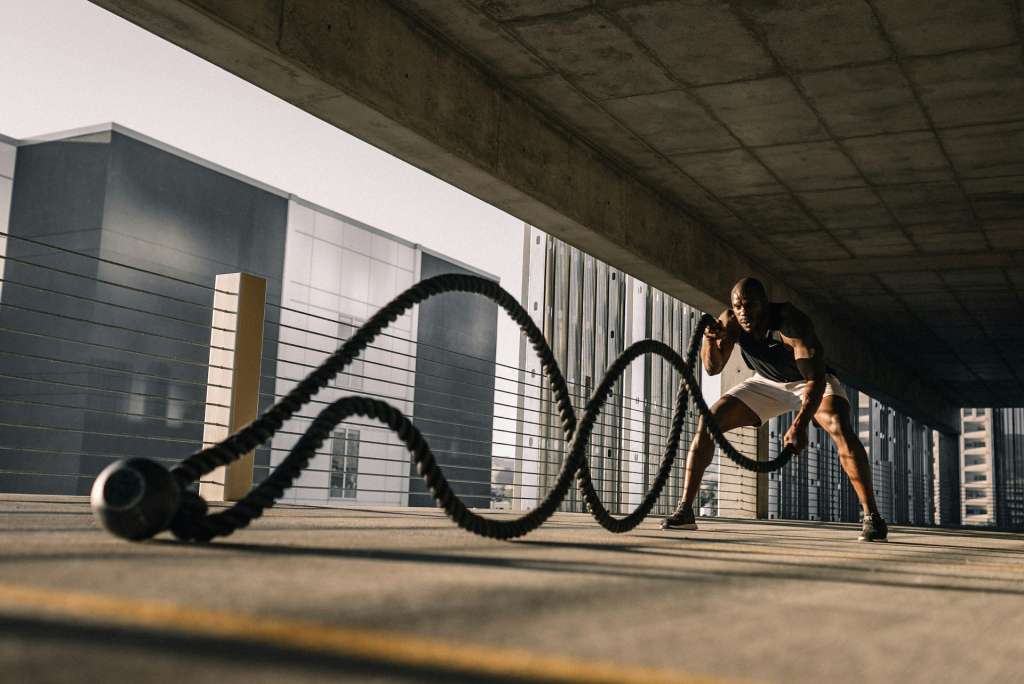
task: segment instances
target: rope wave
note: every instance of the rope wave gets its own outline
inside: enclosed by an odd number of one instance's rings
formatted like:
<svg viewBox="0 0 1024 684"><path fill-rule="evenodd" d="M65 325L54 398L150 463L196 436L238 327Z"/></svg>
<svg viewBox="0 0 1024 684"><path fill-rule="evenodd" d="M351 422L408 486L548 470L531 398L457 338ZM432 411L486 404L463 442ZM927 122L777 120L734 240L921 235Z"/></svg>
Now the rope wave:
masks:
<svg viewBox="0 0 1024 684"><path fill-rule="evenodd" d="M740 454L722 434L700 393L694 371L704 330L715 319L707 314L701 318L689 342L685 359L664 343L647 339L632 344L614 360L587 402L579 421L572 407L567 384L545 338L525 309L496 282L472 275L444 274L418 282L377 312L334 353L260 417L220 443L193 454L169 471L180 492L180 505L167 526L180 540L205 541L230 534L261 516L291 486L338 423L353 416L379 420L405 443L432 496L457 525L475 534L496 539L513 539L535 530L555 512L567 494L574 476L590 514L606 529L616 534L632 530L651 512L666 482L676 458L688 403L691 397L704 423L723 453L742 468L761 473L779 470L794 454L789 446L770 462L757 461ZM555 398L555 403L568 448L554 487L537 507L514 520L498 520L480 516L465 506L452 490L422 434L399 410L383 401L364 396L346 396L323 409L283 461L266 480L233 507L210 515L205 500L185 489L219 466L226 466L271 438L282 425L353 361L386 328L417 303L446 292L463 292L484 296L495 302L518 324L539 358ZM638 507L626 517L616 518L606 509L593 485L585 452L593 427L615 384L632 361L646 354L658 355L672 365L681 376L667 440L656 479Z"/></svg>

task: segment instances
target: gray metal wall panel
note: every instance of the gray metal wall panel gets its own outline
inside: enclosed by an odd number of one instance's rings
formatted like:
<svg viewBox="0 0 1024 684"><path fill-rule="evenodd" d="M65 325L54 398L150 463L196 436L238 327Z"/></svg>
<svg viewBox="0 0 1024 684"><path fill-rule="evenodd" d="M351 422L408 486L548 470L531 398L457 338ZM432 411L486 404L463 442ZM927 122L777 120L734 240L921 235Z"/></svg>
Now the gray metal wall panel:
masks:
<svg viewBox="0 0 1024 684"><path fill-rule="evenodd" d="M490 507L493 410L498 306L486 298L464 293L448 293L430 299L420 305L418 329L414 410L414 422L426 437L453 490L468 507L486 508ZM471 274L467 270L433 255L421 253L421 279L447 273ZM413 465L410 471L409 506L431 506L435 504ZM455 371L448 364L463 366L464 371Z"/></svg>
<svg viewBox="0 0 1024 684"><path fill-rule="evenodd" d="M34 236L46 242L211 287L217 273L244 271L268 278L268 301L279 301L287 209L287 200L115 132L110 143L52 142L21 148L12 206L11 235ZM15 316L5 307L2 315L19 330L72 337L95 345L32 342L46 356L80 361L112 369L98 370L42 362L39 377L73 378L98 390L62 394L46 400L95 410L33 409L23 420L64 427L71 419L77 431L57 439L49 433L44 441L69 451L179 459L201 446L202 426L185 422L203 420L204 406L181 400L204 401L212 291L106 264L10 241L9 252L65 269L81 270L91 277L145 290L152 295L46 273L25 266L8 276L11 281L37 280L49 287L102 302L157 312L157 316L15 288L5 288L3 303L67 313L89 321L77 324L35 314ZM0 478L0 489L87 494L91 478ZM111 460L108 456L32 455L22 459L45 472L62 469L93 475ZM0 332L0 348L26 344L24 335ZM200 308L159 298L163 294L198 303ZM0 433L4 445L23 438ZM277 354L273 343L263 352L270 358ZM102 324L115 325L139 331L115 330ZM277 311L270 307L267 321L272 323ZM268 337L276 335L276 326L267 325ZM273 364L267 363L263 373L273 375ZM125 413L143 414L149 418L130 418ZM271 395L274 387L268 380L264 390ZM166 315L192 322L169 321Z"/></svg>
<svg viewBox="0 0 1024 684"><path fill-rule="evenodd" d="M95 297L96 262L10 238L7 246L6 281L0 302L0 374L6 376L0 385L1 404L5 424L0 427L0 466L2 470L55 473L51 476L0 474L0 492L75 494L79 492L76 475L80 467L85 413L74 409L49 409L19 401L86 407L89 398L85 393L57 388L34 380L84 383L88 372L72 363L90 357L87 346L47 338L53 334L72 339L88 333L88 325L28 311L34 309L87 319L93 315L92 304L36 290L32 286L71 292L90 299ZM21 148L18 155L16 179L12 190L9 234L46 242L55 242L93 256L99 253L110 146L59 142ZM85 276L80 278L34 267L32 263Z"/></svg>

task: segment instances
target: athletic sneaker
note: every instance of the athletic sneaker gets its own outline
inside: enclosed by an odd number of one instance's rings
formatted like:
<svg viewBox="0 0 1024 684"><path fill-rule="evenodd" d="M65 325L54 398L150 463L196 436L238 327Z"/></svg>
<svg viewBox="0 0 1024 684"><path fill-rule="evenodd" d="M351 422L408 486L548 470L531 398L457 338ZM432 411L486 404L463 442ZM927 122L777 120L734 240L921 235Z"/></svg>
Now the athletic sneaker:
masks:
<svg viewBox="0 0 1024 684"><path fill-rule="evenodd" d="M672 515L662 521L661 526L663 530L677 529L678 530L696 530L695 515L692 507L684 504L680 504Z"/></svg>
<svg viewBox="0 0 1024 684"><path fill-rule="evenodd" d="M875 542L887 542L888 526L882 517L877 514L866 515L864 519L862 534L858 537L860 541Z"/></svg>

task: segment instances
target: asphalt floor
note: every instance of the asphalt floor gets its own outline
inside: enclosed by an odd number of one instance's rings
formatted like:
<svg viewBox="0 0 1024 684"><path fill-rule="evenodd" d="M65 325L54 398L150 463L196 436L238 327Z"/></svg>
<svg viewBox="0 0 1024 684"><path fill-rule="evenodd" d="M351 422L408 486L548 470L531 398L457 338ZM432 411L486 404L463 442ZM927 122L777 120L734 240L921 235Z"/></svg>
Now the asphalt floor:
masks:
<svg viewBox="0 0 1024 684"><path fill-rule="evenodd" d="M663 532L652 518L628 534L610 535L585 514L560 513L529 536L508 543L483 539L459 529L439 510L279 507L230 537L205 544L183 544L166 535L138 544L113 538L95 524L85 498L0 495L0 683L94 683L447 682L858 682L1024 682L1024 536L1008 533L895 526L887 544L857 543L858 525L813 522L700 519L698 531Z"/></svg>

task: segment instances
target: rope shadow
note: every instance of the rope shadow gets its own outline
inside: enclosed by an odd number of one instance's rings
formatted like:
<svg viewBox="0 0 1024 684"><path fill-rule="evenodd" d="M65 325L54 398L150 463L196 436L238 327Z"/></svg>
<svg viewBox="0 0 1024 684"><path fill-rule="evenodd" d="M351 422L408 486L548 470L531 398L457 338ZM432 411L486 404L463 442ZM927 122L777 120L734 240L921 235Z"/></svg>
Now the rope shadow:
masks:
<svg viewBox="0 0 1024 684"><path fill-rule="evenodd" d="M935 578L949 577L941 573L848 565L852 562L871 563L868 559L850 559L843 565L770 559L771 552L765 552L762 558L749 558L750 551L739 548L720 552L733 557L706 560L707 549L695 549L687 553L686 548L670 549L618 542L614 543L567 543L532 539L515 542L542 548L576 549L637 555L660 555L705 562L740 564L757 563L802 570L821 571L825 576L794 572L786 573L759 571L684 568L673 572L665 572L663 568L648 570L629 562L617 563L595 562L591 559L569 562L561 560L511 558L507 557L367 549L341 549L229 543L210 543L202 547L226 551L270 555L382 561L386 562L427 563L433 565L493 568L628 579L642 579L677 582L699 580L706 584L718 584L729 578L796 580L819 582L836 582L835 572L857 573L865 577L842 579L867 586L886 586L897 588L990 593L1024 596L1024 585L1019 589L992 587L968 587L918 581L920 577ZM961 577L964 581L987 582L1020 582L1015 580L969 577ZM878 574L910 576L907 582L895 582L881 579ZM177 544L169 540L148 543ZM913 560L902 561L911 565Z"/></svg>

